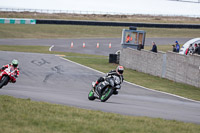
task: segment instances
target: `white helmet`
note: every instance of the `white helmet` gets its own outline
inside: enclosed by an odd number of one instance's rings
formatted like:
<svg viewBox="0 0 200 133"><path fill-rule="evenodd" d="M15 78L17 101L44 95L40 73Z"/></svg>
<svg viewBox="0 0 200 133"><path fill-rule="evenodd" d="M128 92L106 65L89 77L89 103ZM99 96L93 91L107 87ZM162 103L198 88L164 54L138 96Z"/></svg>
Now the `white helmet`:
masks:
<svg viewBox="0 0 200 133"><path fill-rule="evenodd" d="M15 59L12 61L12 65L15 67L19 66L18 65L18 60Z"/></svg>

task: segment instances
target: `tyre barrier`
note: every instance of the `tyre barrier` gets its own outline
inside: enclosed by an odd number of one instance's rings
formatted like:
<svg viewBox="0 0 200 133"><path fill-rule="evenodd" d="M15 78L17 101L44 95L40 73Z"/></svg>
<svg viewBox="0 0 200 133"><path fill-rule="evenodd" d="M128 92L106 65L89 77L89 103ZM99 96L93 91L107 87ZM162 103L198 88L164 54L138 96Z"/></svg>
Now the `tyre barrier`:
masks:
<svg viewBox="0 0 200 133"><path fill-rule="evenodd" d="M66 20L44 20L38 19L40 20L36 20L36 24L54 24L71 25L82 25L99 26L115 26L128 27L132 26L137 27L143 27L160 28L185 28L196 29L200 29L200 24L164 24L160 23L162 24L154 23L136 23L120 22L108 22L92 21L82 21Z"/></svg>

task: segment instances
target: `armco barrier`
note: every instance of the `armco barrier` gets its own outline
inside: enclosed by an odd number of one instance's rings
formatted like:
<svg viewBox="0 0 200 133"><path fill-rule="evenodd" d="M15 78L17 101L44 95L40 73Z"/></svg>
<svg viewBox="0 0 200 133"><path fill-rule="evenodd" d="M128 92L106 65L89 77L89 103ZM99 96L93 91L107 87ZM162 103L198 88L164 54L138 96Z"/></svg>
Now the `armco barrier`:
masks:
<svg viewBox="0 0 200 133"><path fill-rule="evenodd" d="M200 25L198 24L161 24L145 23L135 23L119 22L109 22L93 21L81 21L65 20L38 20L40 19L36 20L36 24L55 24L76 25L85 25L102 26L123 26L127 27L131 26L140 27L144 27L161 28L185 28L200 29Z"/></svg>
<svg viewBox="0 0 200 133"><path fill-rule="evenodd" d="M174 81L191 85L198 87L200 87L200 56L198 55L191 55L185 56L187 55L182 55L172 52L168 52L166 53L162 52L154 53L150 51L143 50L139 51L134 49L128 48L124 49L122 49L120 56L120 65L122 65L128 68L153 75L169 79Z"/></svg>
<svg viewBox="0 0 200 133"><path fill-rule="evenodd" d="M36 20L34 19L26 19L12 18L0 18L0 23L5 24L36 24Z"/></svg>

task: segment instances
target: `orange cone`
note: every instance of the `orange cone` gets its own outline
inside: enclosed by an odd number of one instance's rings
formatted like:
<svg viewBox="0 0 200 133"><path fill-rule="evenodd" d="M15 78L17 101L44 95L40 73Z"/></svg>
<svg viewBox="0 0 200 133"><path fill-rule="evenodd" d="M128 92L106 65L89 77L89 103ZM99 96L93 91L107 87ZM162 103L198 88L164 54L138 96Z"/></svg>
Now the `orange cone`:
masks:
<svg viewBox="0 0 200 133"><path fill-rule="evenodd" d="M71 48L73 48L73 42L71 42Z"/></svg>
<svg viewBox="0 0 200 133"><path fill-rule="evenodd" d="M109 43L109 48L111 48L111 43Z"/></svg>
<svg viewBox="0 0 200 133"><path fill-rule="evenodd" d="M83 43L83 48L85 48L85 43Z"/></svg>
<svg viewBox="0 0 200 133"><path fill-rule="evenodd" d="M97 48L99 48L99 43L97 43Z"/></svg>

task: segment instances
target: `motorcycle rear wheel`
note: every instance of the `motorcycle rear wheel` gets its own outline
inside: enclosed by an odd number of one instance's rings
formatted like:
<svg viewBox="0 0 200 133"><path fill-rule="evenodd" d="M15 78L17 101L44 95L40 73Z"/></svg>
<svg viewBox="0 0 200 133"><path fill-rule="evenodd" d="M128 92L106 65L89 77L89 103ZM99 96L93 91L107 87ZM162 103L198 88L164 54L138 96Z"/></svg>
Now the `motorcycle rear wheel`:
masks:
<svg viewBox="0 0 200 133"><path fill-rule="evenodd" d="M93 90L91 90L88 95L88 99L91 100L95 100L95 98Z"/></svg>
<svg viewBox="0 0 200 133"><path fill-rule="evenodd" d="M0 82L0 88L1 88L8 83L9 79L9 77L7 76L3 76Z"/></svg>
<svg viewBox="0 0 200 133"><path fill-rule="evenodd" d="M106 92L102 94L101 99L100 97L101 102L104 102L108 100L113 93L115 91L113 89L109 88L107 92L106 90Z"/></svg>

